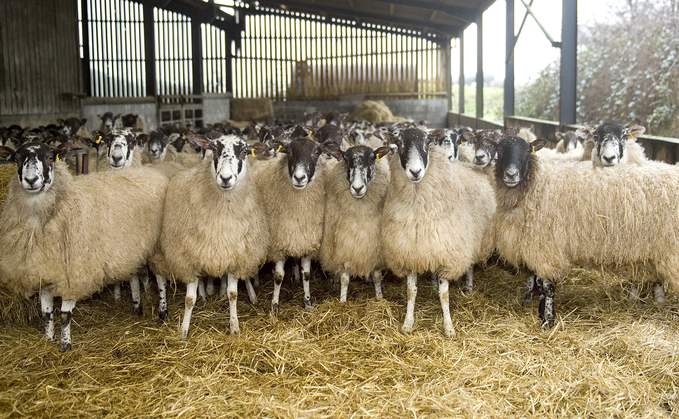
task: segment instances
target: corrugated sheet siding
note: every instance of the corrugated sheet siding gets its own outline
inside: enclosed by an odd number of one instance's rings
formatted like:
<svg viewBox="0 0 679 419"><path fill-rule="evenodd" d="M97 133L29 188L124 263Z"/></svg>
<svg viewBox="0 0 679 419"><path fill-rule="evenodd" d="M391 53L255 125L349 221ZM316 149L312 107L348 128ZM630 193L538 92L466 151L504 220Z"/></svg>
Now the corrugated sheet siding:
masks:
<svg viewBox="0 0 679 419"><path fill-rule="evenodd" d="M78 54L78 35L76 2L72 0L2 0L0 4L0 42L1 46L0 95L0 115L66 113L75 112L79 109L78 101L63 97L65 92L71 94L81 92L80 81L80 68Z"/></svg>

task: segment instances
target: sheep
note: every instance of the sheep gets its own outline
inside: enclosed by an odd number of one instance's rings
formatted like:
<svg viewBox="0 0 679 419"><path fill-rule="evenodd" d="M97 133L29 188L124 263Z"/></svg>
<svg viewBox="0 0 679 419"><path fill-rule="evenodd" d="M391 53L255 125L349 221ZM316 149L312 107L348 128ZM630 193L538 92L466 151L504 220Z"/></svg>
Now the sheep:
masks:
<svg viewBox="0 0 679 419"><path fill-rule="evenodd" d="M469 132L465 132L462 134L462 138L467 141L474 144L475 151L475 155L473 163L481 167L487 167L493 165L495 160L493 144L497 144L502 137L502 134L500 130L479 130L474 133Z"/></svg>
<svg viewBox="0 0 679 419"><path fill-rule="evenodd" d="M443 326L446 336L452 336L454 332L450 315L448 287L450 279L454 279L471 270L474 264L484 260L490 255L481 252L481 238L495 209L495 201L489 178L482 173L458 162L450 163L441 149L432 146L433 138L417 128L407 128L396 138L389 138L398 148L398 155L391 156L389 161L391 176L386 195L382 218L381 243L386 266L397 276L407 276L407 313L401 329L405 334L412 331L414 320L414 305L417 289L417 275L427 271L439 275L439 293L443 314Z"/></svg>
<svg viewBox="0 0 679 419"><path fill-rule="evenodd" d="M575 131L568 131L563 133L561 132L556 132L555 136L558 141L555 149L557 153L565 153L578 150L582 151L584 147L580 141Z"/></svg>
<svg viewBox="0 0 679 419"><path fill-rule="evenodd" d="M228 282L227 290L230 309L230 333L236 334L240 332L236 308L238 279L245 279L251 301L255 298L249 277L256 273L265 262L269 243L269 227L260 193L251 177L247 156L259 149L260 145L248 146L242 138L234 135L222 135L211 140L202 135L191 135L188 140L213 151L212 157L201 162L200 166L180 172L170 181L166 197L160 242L161 250L172 276L187 285L184 316L181 327L181 339L185 340L188 336L191 314L196 301L199 275L221 276L223 284Z"/></svg>
<svg viewBox="0 0 679 419"><path fill-rule="evenodd" d="M74 178L69 172L65 163L60 160L71 147L71 143L64 143L55 150L42 143L31 142L22 146L15 152L6 148L0 148L0 155L12 156L17 163L17 175L10 182L6 204L0 216L0 244L5 250L0 257L0 282L27 298L39 292L47 340L54 341L53 297L62 297L61 318L62 325L60 348L64 352L71 347L70 326L72 311L77 300L87 298L109 284L125 280L134 275L146 262L158 240L167 180L155 171L144 169L96 174Z"/></svg>
<svg viewBox="0 0 679 419"><path fill-rule="evenodd" d="M263 195L267 216L270 221L270 244L267 260L275 262L274 275L274 291L272 301L272 311L278 314L279 297L284 274L284 264L287 257L301 258L302 281L304 290L303 304L306 309L311 307L309 280L311 259L316 257L321 245L323 225L325 194L326 161L322 158L323 146L307 138L296 138L286 145L279 140L273 142L275 149L282 155L278 158L263 162L255 166L255 180Z"/></svg>
<svg viewBox="0 0 679 419"><path fill-rule="evenodd" d="M377 300L382 298L381 286L383 261L380 246L380 221L389 175L388 163L384 157L390 151L390 147L382 147L374 151L370 147L358 145L343 151L333 146L331 153L341 162L328 171L326 183L325 219L323 225L323 236L320 251L320 261L324 271L340 276L341 285L340 302L346 302L349 281L351 276L368 277L372 274Z"/></svg>
<svg viewBox="0 0 679 419"><path fill-rule="evenodd" d="M102 115L97 115L97 117L101 119L101 123L99 129L99 131L105 132L109 132L115 129L121 128L121 119L120 121L121 114L114 115L112 112L108 111Z"/></svg>
<svg viewBox="0 0 679 419"><path fill-rule="evenodd" d="M595 167L611 167L628 164L642 166L648 162L643 149L636 141L636 137L643 134L645 130L644 126L634 125L627 128L618 123L612 122L605 122L594 129L590 128L581 129L576 132L581 138L591 138L593 149L591 152L591 159Z"/></svg>
<svg viewBox="0 0 679 419"><path fill-rule="evenodd" d="M142 133L146 133L146 129L144 121L142 117L138 115L134 114L127 114L120 117L121 123L121 129L127 129L137 131Z"/></svg>
<svg viewBox="0 0 679 419"><path fill-rule="evenodd" d="M86 145L97 150L97 156L95 167L97 172L116 170L131 168L138 168L142 166L141 152L135 152L138 145L143 147L144 141L148 138L148 134L136 134L131 131L124 129L119 129L108 132L94 131L93 134L94 139L82 138Z"/></svg>
<svg viewBox="0 0 679 419"><path fill-rule="evenodd" d="M670 165L621 166L614 170L593 167L591 162L546 167L539 157L530 152L544 147L545 141L540 139L530 144L516 136L508 136L498 146L498 161L495 174L495 189L498 207L482 243L486 251L497 250L502 258L516 266L526 266L543 279L539 290L541 326L546 329L554 325L554 293L556 283L564 278L574 265L612 269L632 269L656 274L675 288L679 288L679 261L678 246L679 190L675 187L679 181L679 172Z"/></svg>

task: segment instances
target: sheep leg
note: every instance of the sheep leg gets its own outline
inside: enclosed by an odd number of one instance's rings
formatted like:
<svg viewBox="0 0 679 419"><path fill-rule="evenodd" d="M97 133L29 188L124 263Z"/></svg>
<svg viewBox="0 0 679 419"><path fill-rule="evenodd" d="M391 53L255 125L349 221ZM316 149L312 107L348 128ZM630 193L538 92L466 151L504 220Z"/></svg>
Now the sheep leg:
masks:
<svg viewBox="0 0 679 419"><path fill-rule="evenodd" d="M51 290L46 288L41 288L40 295L41 309L45 326L45 334L48 341L55 342L54 310L54 306L53 297Z"/></svg>
<svg viewBox="0 0 679 419"><path fill-rule="evenodd" d="M121 285L120 283L116 283L115 285L114 283L114 291L113 289L114 299L115 301L119 301L121 297Z"/></svg>
<svg viewBox="0 0 679 419"><path fill-rule="evenodd" d="M341 283L340 276L336 274L332 274L331 278L331 282L332 290L336 292L336 291L340 291L341 287Z"/></svg>
<svg viewBox="0 0 679 419"><path fill-rule="evenodd" d="M407 274L407 305L406 316L403 324L401 328L401 333L408 333L412 332L414 321L414 306L417 293L417 274L413 273Z"/></svg>
<svg viewBox="0 0 679 419"><path fill-rule="evenodd" d="M63 300L61 307L61 334L60 351L65 352L71 348L71 343L70 328L72 316L72 312L75 306L76 302L75 300Z"/></svg>
<svg viewBox="0 0 679 419"><path fill-rule="evenodd" d="M347 300L348 287L350 280L350 276L348 272L344 271L343 271L340 276L341 287L340 298L340 302L346 302Z"/></svg>
<svg viewBox="0 0 679 419"><path fill-rule="evenodd" d="M148 267L145 266L145 267L141 269L139 274L140 274L141 282L143 289L144 294L150 290L150 277L152 273L149 271Z"/></svg>
<svg viewBox="0 0 679 419"><path fill-rule="evenodd" d="M301 259L301 263L302 281L303 285L304 293L303 305L305 309L311 308L312 304L310 298L310 267L311 261L309 257L304 257Z"/></svg>
<svg viewBox="0 0 679 419"><path fill-rule="evenodd" d="M440 300L442 309L443 317L443 325L444 333L449 337L454 337L454 332L451 317L449 303L449 283L448 279L443 278L439 277L438 283L439 295Z"/></svg>
<svg viewBox="0 0 679 419"><path fill-rule="evenodd" d="M438 287L439 274L433 273L431 275L431 284L434 289L437 289Z"/></svg>
<svg viewBox="0 0 679 419"><path fill-rule="evenodd" d="M220 288L219 295L220 299L226 299L227 297L227 281L223 280L221 280L220 283Z"/></svg>
<svg viewBox="0 0 679 419"><path fill-rule="evenodd" d="M256 293L250 278L246 278L245 281L246 289L248 293L249 301L250 299L251 304L256 304L257 302L257 298Z"/></svg>
<svg viewBox="0 0 679 419"><path fill-rule="evenodd" d="M375 289L376 297L377 300L381 300L383 296L382 291L382 279L383 279L381 270L375 270L373 273L373 281Z"/></svg>
<svg viewBox="0 0 679 419"><path fill-rule="evenodd" d="M276 261L274 272L274 289L272 301L272 310L274 314L278 314L279 308L279 299L280 295L281 287L284 277L284 267L285 261L283 260Z"/></svg>
<svg viewBox="0 0 679 419"><path fill-rule="evenodd" d="M208 279L205 277L203 277L199 279L197 293L198 291L198 296L200 296L203 301L207 301L207 298L204 279Z"/></svg>
<svg viewBox="0 0 679 419"><path fill-rule="evenodd" d="M256 273L253 277L253 283L254 287L258 287L260 286L260 282L259 273Z"/></svg>
<svg viewBox="0 0 679 419"><path fill-rule="evenodd" d="M187 284L187 289L185 301L185 309L184 316L181 327L181 340L186 340L187 338L190 322L191 315L197 298L197 290L200 279L196 278L193 282Z"/></svg>
<svg viewBox="0 0 679 419"><path fill-rule="evenodd" d="M547 280L542 280L542 287L541 285L542 292L540 298L539 312L542 323L543 330L547 330L554 326L555 313L554 310L554 303L555 285L551 282ZM539 286L539 281L537 281Z"/></svg>
<svg viewBox="0 0 679 419"><path fill-rule="evenodd" d="M463 288L463 293L469 295L467 294L471 294L473 291L473 268L472 266L465 274L465 282Z"/></svg>
<svg viewBox="0 0 679 419"><path fill-rule="evenodd" d="M238 279L236 279L230 272L228 276L227 294L228 294L230 317L230 332L233 336L240 333L239 324L237 314L238 283Z"/></svg>
<svg viewBox="0 0 679 419"><path fill-rule="evenodd" d="M538 285L537 283L538 279L537 275L530 273L526 280L527 288L526 286L526 291L523 298L523 305L527 305L531 303L533 299L533 296L541 292L538 289Z"/></svg>
<svg viewBox="0 0 679 419"><path fill-rule="evenodd" d="M143 316L143 309L141 304L140 283L138 275L133 275L129 281L132 294L132 300L133 304L134 312L137 316Z"/></svg>
<svg viewBox="0 0 679 419"><path fill-rule="evenodd" d="M300 264L300 259L298 258L294 258L293 261L293 268L292 266L293 272L293 284L298 284L301 282L300 279L300 269L301 271Z"/></svg>
<svg viewBox="0 0 679 419"><path fill-rule="evenodd" d="M206 289L206 293L209 297L210 296L214 295L215 289L214 282L215 278L213 277L207 277L206 282L207 282Z"/></svg>
<svg viewBox="0 0 679 419"><path fill-rule="evenodd" d="M664 304L666 303L665 292L664 294L663 284L659 282L658 282L654 284L654 297L657 304Z"/></svg>
<svg viewBox="0 0 679 419"><path fill-rule="evenodd" d="M156 277L156 281L158 286L159 294L159 319L163 322L167 320L168 316L168 310L166 296L166 292L167 280L163 276L159 275L155 275Z"/></svg>

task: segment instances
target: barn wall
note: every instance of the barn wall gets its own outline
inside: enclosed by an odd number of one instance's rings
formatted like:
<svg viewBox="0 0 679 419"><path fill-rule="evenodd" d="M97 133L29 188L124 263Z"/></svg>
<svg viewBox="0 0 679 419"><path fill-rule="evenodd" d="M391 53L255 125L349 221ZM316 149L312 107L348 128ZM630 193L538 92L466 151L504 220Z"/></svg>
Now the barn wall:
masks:
<svg viewBox="0 0 679 419"><path fill-rule="evenodd" d="M76 2L72 0L14 0L0 2L0 123L4 124L24 121L23 125L37 125L54 121L58 118L79 115L79 103L76 95L81 92L80 75L80 64L78 54L78 35Z"/></svg>
<svg viewBox="0 0 679 419"><path fill-rule="evenodd" d="M417 120L424 120L431 127L445 127L447 123L447 99L396 99L394 100L384 100L384 102L390 109L395 116L400 116ZM364 102L361 100L332 100L324 101L320 100L316 101L312 100L288 100L286 101L274 101L274 115L277 119L287 121L287 120L302 121L305 113L311 113L319 111L326 112L331 110L335 110L346 113L352 113L357 106Z"/></svg>

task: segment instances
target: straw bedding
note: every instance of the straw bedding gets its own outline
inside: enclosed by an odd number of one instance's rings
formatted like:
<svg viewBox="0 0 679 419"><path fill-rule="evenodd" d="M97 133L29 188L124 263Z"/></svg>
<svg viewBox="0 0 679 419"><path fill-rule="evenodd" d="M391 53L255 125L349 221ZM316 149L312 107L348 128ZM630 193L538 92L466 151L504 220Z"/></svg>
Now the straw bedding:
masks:
<svg viewBox="0 0 679 419"><path fill-rule="evenodd" d="M302 289L285 282L283 293L301 294L284 298L278 318L268 314L272 285L268 267L256 306L248 304L246 293L240 292L241 335L230 336L227 302L214 299L197 305L188 342L178 341L178 330L183 310L183 285L169 297L170 321L161 325L151 311L153 297L146 297L147 314L142 318L134 317L127 294L117 304L108 290L75 306L74 349L64 354L44 339L40 322L5 324L0 331L0 417L294 417L545 417L669 417L679 414L679 322L679 300L671 293L665 306L656 306L650 297L635 305L626 300L626 280L592 271L574 270L558 289L556 326L548 332L541 332L535 308L518 304L526 276L511 275L495 267L476 272L476 291L468 297L459 292L450 293L456 339L445 338L440 330L440 304L430 282L421 278L414 334L402 335L397 331L405 311L405 284L389 274L384 281L384 300L376 302L372 285L358 280L349 290L349 303L340 304L320 270L313 271L312 290L316 305L308 312L300 307Z"/></svg>

